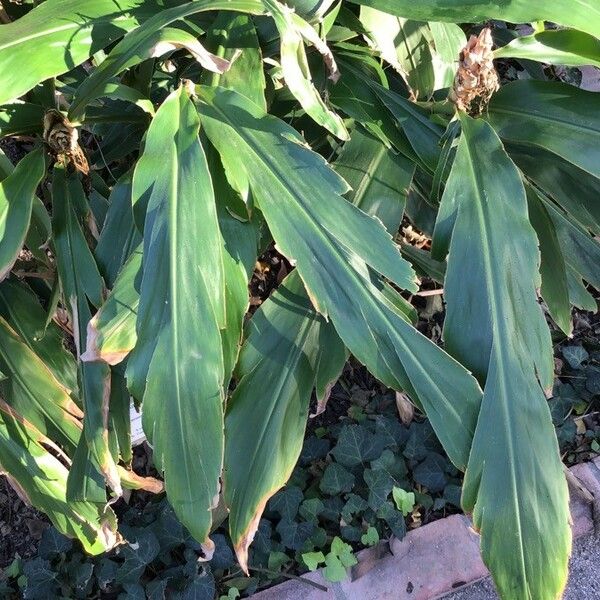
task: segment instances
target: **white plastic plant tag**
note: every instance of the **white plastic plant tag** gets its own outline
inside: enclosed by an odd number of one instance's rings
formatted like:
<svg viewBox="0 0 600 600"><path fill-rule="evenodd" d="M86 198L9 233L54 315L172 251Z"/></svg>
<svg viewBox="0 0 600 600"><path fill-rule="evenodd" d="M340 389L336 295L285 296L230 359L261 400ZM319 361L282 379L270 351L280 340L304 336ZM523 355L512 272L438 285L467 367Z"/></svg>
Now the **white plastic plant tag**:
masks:
<svg viewBox="0 0 600 600"><path fill-rule="evenodd" d="M131 434L131 442L133 447L140 444L146 440L143 430L142 425L142 416L141 407L139 411L134 407L133 399L130 402L130 412Z"/></svg>

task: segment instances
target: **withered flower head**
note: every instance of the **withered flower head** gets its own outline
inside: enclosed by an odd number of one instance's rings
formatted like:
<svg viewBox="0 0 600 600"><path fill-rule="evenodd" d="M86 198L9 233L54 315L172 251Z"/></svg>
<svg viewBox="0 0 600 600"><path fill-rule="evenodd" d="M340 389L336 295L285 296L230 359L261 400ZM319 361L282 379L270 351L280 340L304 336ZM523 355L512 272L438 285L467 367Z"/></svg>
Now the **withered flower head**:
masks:
<svg viewBox="0 0 600 600"><path fill-rule="evenodd" d="M499 90L499 82L498 75L493 64L493 55L492 50L493 42L490 28L484 28L478 36L471 36L464 48L461 50L459 66L449 98L456 104L458 110L466 112L473 116L478 116L486 107L495 91Z"/></svg>
<svg viewBox="0 0 600 600"><path fill-rule="evenodd" d="M86 158L79 144L79 134L77 129L71 124L67 118L58 111L54 109L50 109L45 113L43 122L44 128L43 137L51 152L56 158L70 163L79 171L85 175L89 175L89 166Z"/></svg>

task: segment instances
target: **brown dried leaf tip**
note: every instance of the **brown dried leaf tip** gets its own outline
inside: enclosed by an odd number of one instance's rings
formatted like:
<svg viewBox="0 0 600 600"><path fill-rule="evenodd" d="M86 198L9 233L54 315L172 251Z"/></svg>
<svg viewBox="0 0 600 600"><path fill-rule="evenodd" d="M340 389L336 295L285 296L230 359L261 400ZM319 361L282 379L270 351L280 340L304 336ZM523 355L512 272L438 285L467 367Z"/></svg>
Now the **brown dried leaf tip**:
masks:
<svg viewBox="0 0 600 600"><path fill-rule="evenodd" d="M471 36L460 55L459 66L449 98L457 105L458 110L466 112L472 116L480 115L489 102L494 92L499 89L499 82L498 75L493 64L493 55L492 50L493 42L490 28L484 28L478 36Z"/></svg>
<svg viewBox="0 0 600 600"><path fill-rule="evenodd" d="M77 171L81 172L86 177L89 173L89 165L84 153L79 144L78 140L79 136L78 131L58 110L51 109L46 112L44 116L44 140L57 160L73 165Z"/></svg>

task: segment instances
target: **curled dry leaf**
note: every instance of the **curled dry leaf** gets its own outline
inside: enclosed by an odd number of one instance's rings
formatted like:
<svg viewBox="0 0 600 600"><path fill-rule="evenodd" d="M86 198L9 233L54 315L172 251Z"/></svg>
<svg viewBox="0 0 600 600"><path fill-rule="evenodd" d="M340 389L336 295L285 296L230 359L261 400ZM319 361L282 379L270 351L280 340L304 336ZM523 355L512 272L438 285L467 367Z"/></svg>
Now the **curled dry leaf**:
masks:
<svg viewBox="0 0 600 600"><path fill-rule="evenodd" d="M490 28L484 28L478 36L471 36L460 54L459 66L449 98L457 107L459 111L466 112L472 116L478 116L488 104L492 96L499 88L499 79L493 63L493 42Z"/></svg>
<svg viewBox="0 0 600 600"><path fill-rule="evenodd" d="M185 41L179 41L173 40L169 41L163 40L155 45L150 54L151 57L159 57L169 52L184 48L189 52L200 65L210 71L217 73L225 73L230 67L231 63L227 60L217 56L209 52L198 42L193 40Z"/></svg>
<svg viewBox="0 0 600 600"><path fill-rule="evenodd" d="M403 424L408 425L411 423L414 417L414 406L407 395L405 393L397 391L395 396L396 400L396 404L399 416Z"/></svg>

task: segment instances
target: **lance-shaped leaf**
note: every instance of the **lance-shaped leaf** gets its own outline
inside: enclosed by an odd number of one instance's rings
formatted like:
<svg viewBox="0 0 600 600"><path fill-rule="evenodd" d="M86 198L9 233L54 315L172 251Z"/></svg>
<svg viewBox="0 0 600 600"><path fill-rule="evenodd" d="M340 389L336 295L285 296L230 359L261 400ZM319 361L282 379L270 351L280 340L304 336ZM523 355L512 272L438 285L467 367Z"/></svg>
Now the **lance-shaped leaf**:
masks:
<svg viewBox="0 0 600 600"><path fill-rule="evenodd" d="M23 102L14 102L0 106L0 137L11 135L16 135L42 133L43 129L43 123L44 109L41 105Z"/></svg>
<svg viewBox="0 0 600 600"><path fill-rule="evenodd" d="M208 83L235 90L245 95L260 106L266 109L265 91L266 85L262 59L262 54L257 34L252 18L248 15L231 13L227 11L221 11L215 19L207 33L206 46L218 55L223 56L231 62L230 68L223 74L212 73L206 74L203 83Z"/></svg>
<svg viewBox="0 0 600 600"><path fill-rule="evenodd" d="M131 199L132 179L132 173L129 172L122 176L112 189L109 199L110 204L95 251L95 255L100 270L109 288L114 286L117 275L128 258L141 242L141 236L134 223L133 219Z"/></svg>
<svg viewBox="0 0 600 600"><path fill-rule="evenodd" d="M240 380L228 403L225 424L225 448L224 497L229 510L229 530L240 565L247 572L247 553L267 501L289 478L300 454L303 442L312 390L320 382L321 393L339 377L346 359L345 348L332 326L316 313L307 296L298 273L294 270L254 315L247 325L247 338L241 352L237 370ZM267 389L263 382L269 382Z"/></svg>
<svg viewBox="0 0 600 600"><path fill-rule="evenodd" d="M197 42L194 37L181 30L173 29L162 30L172 23L185 17L208 10L227 10L248 12L254 14L260 14L264 12L263 4L258 0L196 0L196 1L157 12L141 26L127 35L110 53L97 69L88 77L84 81L78 90L70 107L69 115L72 120L81 119L84 115L87 104L99 96L108 82L126 68L136 64L153 55L161 42L172 42L182 36L190 43Z"/></svg>
<svg viewBox="0 0 600 600"><path fill-rule="evenodd" d="M549 152L537 147L521 145L517 146L512 145L507 148L512 159L517 165L537 187L558 204L570 215L597 235L600 235L600 204L597 200L600 196L600 179L593 176L565 160Z"/></svg>
<svg viewBox="0 0 600 600"><path fill-rule="evenodd" d="M86 350L81 356L82 361L94 361L101 360L113 365L120 363L134 347L137 341L136 322L139 303L139 282L137 282L142 263L142 251L141 246L134 251L125 264L116 279L114 286L105 302L89 323L87 331Z"/></svg>
<svg viewBox="0 0 600 600"><path fill-rule="evenodd" d="M378 218L391 235L395 235L400 226L409 189L415 169L414 163L387 147L383 142L357 126L352 132L351 140L345 144L342 151L335 162L335 170L351 185L352 191L348 197L352 203L368 214Z"/></svg>
<svg viewBox="0 0 600 600"><path fill-rule="evenodd" d="M127 374L129 387L144 395L143 428L154 449L154 456L159 467L164 470L167 495L178 517L198 540L210 546L211 509L218 494L223 452L223 356L219 326L225 322L225 291L222 251L223 242L219 230L211 177L199 138L199 119L185 90L181 88L171 94L159 109L148 130L144 150L135 170L133 184L133 201L139 215L145 214L144 229L143 267L137 323L138 343L128 359Z"/></svg>
<svg viewBox="0 0 600 600"><path fill-rule="evenodd" d="M0 93L0 104L17 98L42 81L67 72L83 62L92 55L116 40L162 7L162 2L151 0L87 0L84 7L80 0L47 0L22 17L11 23L0 25L0 70L3 74L3 84Z"/></svg>
<svg viewBox="0 0 600 600"><path fill-rule="evenodd" d="M71 392L77 394L77 371L76 362L72 354L66 350L63 344L63 332L54 322L47 323L47 314L40 304L37 295L25 284L11 279L0 283L0 314L22 339L45 364L52 372L61 385Z"/></svg>
<svg viewBox="0 0 600 600"><path fill-rule="evenodd" d="M341 117L327 107L313 83L311 78L304 46L304 40L312 43L323 56L331 73L330 77L335 81L338 75L335 61L331 52L313 28L285 5L274 0L262 0L272 16L279 31L281 39L280 59L284 78L289 89L299 102L304 110L318 123L342 140L348 139L348 134Z"/></svg>
<svg viewBox="0 0 600 600"><path fill-rule="evenodd" d="M600 40L593 36L579 31L569 30L538 31L532 35L519 37L494 52L494 58L513 58L528 59L558 65L579 66L592 65L600 67Z"/></svg>
<svg viewBox="0 0 600 600"><path fill-rule="evenodd" d="M56 528L65 535L79 539L86 551L92 554L99 554L109 550L117 543L116 517L109 507L105 510L94 504L81 502L75 505L66 501L66 490L68 470L55 454L60 455L57 447L37 429L7 406L4 402L0 401L0 472L5 472L10 482L22 498L36 508L46 513ZM49 452L48 448L53 448L54 454Z"/></svg>
<svg viewBox="0 0 600 600"><path fill-rule="evenodd" d="M444 330L445 347L485 381L484 393L465 477L462 501L465 510L473 513L474 526L481 532L482 554L502 597L517 600L558 598L565 586L571 541L567 488L550 413L543 389L553 385L552 347L548 328L537 300L536 286L539 282L539 254L535 233L529 222L524 188L518 171L504 150L497 136L485 121L463 116L462 135L441 204L451 200L456 207L456 216L450 247L445 284L447 311Z"/></svg>
<svg viewBox="0 0 600 600"><path fill-rule="evenodd" d="M248 283L254 269L258 255L261 222L258 218L256 212L250 221L242 222L234 217L230 207L235 204L234 197L240 198L228 183L217 151L211 146L207 156L214 189L220 229L223 239L223 261L225 281L226 320L225 325L221 330L224 364L224 388L227 388L241 347L243 324L249 305Z"/></svg>
<svg viewBox="0 0 600 600"><path fill-rule="evenodd" d="M55 165L52 183L52 196L53 204L52 227L59 277L66 307L72 318L74 336L78 357L86 347L87 325L91 317L90 303L99 307L103 299L103 283L96 264L86 241L79 219L88 206L81 184L76 173L67 174L62 166ZM108 447L108 407L110 392L110 371L106 364L99 362L89 363L79 362L79 387L84 410L84 435L91 454L104 475L109 485L118 495L122 491L115 462Z"/></svg>
<svg viewBox="0 0 600 600"><path fill-rule="evenodd" d="M549 21L581 30L596 36L600 30L600 7L585 0L555 0L551 2L533 2L529 0L507 0L493 4L485 0L421 0L417 3L413 0L350 0L354 3L371 7L397 16L424 21L465 22L480 22L497 19L514 23L541 21Z"/></svg>
<svg viewBox="0 0 600 600"><path fill-rule="evenodd" d="M419 160L404 132L398 128L394 118L373 89L367 83L371 78L379 76L387 85L387 81L378 63L370 56L340 53L339 63L341 75L339 80L331 89L329 93L329 99L333 106L341 109L349 116L365 127L388 147L394 147L405 156L414 161Z"/></svg>
<svg viewBox="0 0 600 600"><path fill-rule="evenodd" d="M0 371L5 375L0 385L3 397L6 402L44 434L57 441L69 452L73 452L80 438L82 412L70 397L67 389L60 384L48 367L25 343L3 318L0 318Z"/></svg>
<svg viewBox="0 0 600 600"><path fill-rule="evenodd" d="M340 196L347 191L347 184L329 168L323 159L305 146L293 129L278 119L264 114L259 107L233 91L203 88L199 107L205 131L221 154L227 173L232 172L238 178L244 174L281 251L297 263L297 267L313 305L324 316L329 315L347 348L382 381L391 387L408 390L425 407L449 455L457 465L465 467L478 411L480 391L474 379L465 369L414 329L385 297L383 284L374 271L388 277L400 287L415 290L414 274L380 223L367 215Z"/></svg>
<svg viewBox="0 0 600 600"><path fill-rule="evenodd" d="M384 59L398 71L416 97L427 99L433 91L451 86L458 64L459 53L466 41L465 35L459 26L455 24L417 21L395 16L363 5L360 11L360 19L368 33L371 43Z"/></svg>
<svg viewBox="0 0 600 600"><path fill-rule="evenodd" d="M489 107L489 121L503 140L540 147L557 155L600 179L600 94L585 91L564 83L528 80L514 82L503 87L493 97Z"/></svg>
<svg viewBox="0 0 600 600"><path fill-rule="evenodd" d="M571 335L572 327L567 272L564 256L552 221L547 210L531 186L526 186L529 216L530 221L536 232L539 241L540 253L540 266L541 284L540 293L546 303L550 314L556 323L566 335Z"/></svg>
<svg viewBox="0 0 600 600"><path fill-rule="evenodd" d="M139 43L132 45L128 34L112 51L108 56L92 74L83 81L76 94L69 111L70 119L81 120L85 108L91 101L104 95L111 89L107 87L107 83L123 71L136 65L147 59L157 57L184 47L205 69L220 73L226 71L230 65L229 61L212 54L203 47L194 35L184 30L171 27L165 27L160 29L151 30L151 34L146 36L140 36L138 32L131 35L134 39L139 39Z"/></svg>
<svg viewBox="0 0 600 600"><path fill-rule="evenodd" d="M577 220L561 211L542 194L538 192L538 197L542 200L554 224L558 239L564 255L566 263L596 289L600 289L600 243L597 237L593 237Z"/></svg>
<svg viewBox="0 0 600 600"><path fill-rule="evenodd" d="M34 198L37 187L45 173L45 163L42 149L37 149L24 157L9 176L0 182L0 280L4 279L8 274L13 266L24 243L29 226Z"/></svg>

